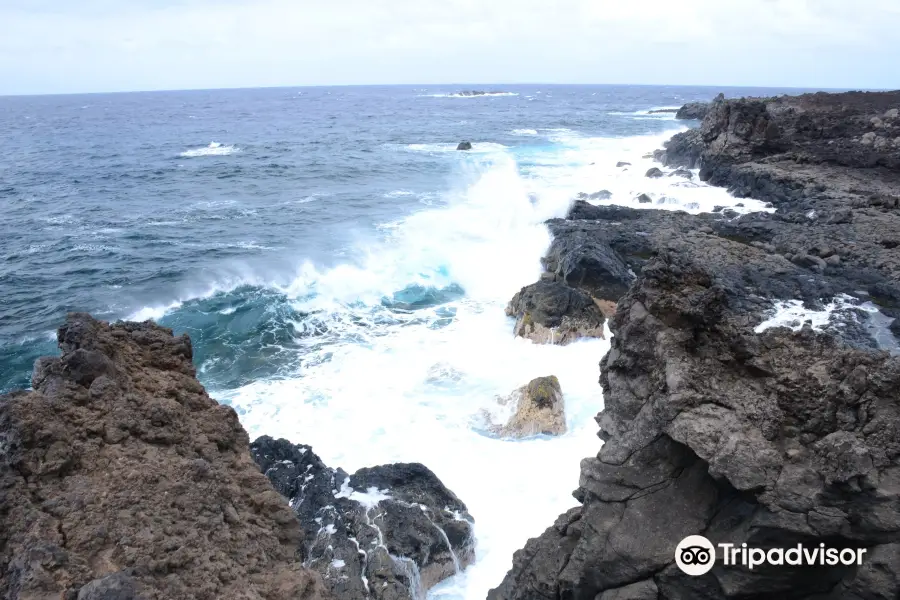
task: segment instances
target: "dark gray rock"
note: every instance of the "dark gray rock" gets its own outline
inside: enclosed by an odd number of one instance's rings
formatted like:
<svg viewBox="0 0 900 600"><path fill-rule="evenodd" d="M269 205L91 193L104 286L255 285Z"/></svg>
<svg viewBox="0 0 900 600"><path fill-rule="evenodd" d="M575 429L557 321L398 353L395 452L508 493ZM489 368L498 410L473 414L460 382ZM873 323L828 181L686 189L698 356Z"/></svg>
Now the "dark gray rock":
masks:
<svg viewBox="0 0 900 600"><path fill-rule="evenodd" d="M628 267L619 255L602 240L575 228L567 231L565 235L556 235L545 258L541 260L546 271L555 275L558 280L572 287L580 289L593 298L615 301L625 292L634 278Z"/></svg>
<svg viewBox="0 0 900 600"><path fill-rule="evenodd" d="M631 166L631 164L630 162L620 161L616 163L616 167L620 167Z"/></svg>
<svg viewBox="0 0 900 600"><path fill-rule="evenodd" d="M460 571L474 560L473 522L464 504L429 470L421 464L397 464L361 469L352 475L327 467L309 447L263 436L251 444L251 455L279 493L288 498L306 534L300 550L308 567L320 573L335 597L344 600L414 600L423 597L429 588Z"/></svg>
<svg viewBox="0 0 900 600"><path fill-rule="evenodd" d="M657 585L652 579L648 579L619 588L608 590L599 595L597 600L657 600L659 592Z"/></svg>
<svg viewBox="0 0 900 600"><path fill-rule="evenodd" d="M693 179L694 174L689 170L683 167L680 167L673 172L669 175L670 177L675 176L684 178L689 180Z"/></svg>
<svg viewBox="0 0 900 600"><path fill-rule="evenodd" d="M826 264L824 260L818 257L805 254L798 254L793 256L792 262L802 267L810 269L820 273L824 271Z"/></svg>
<svg viewBox="0 0 900 600"><path fill-rule="evenodd" d="M80 589L77 595L77 600L134 600L137 596L136 586L134 580L128 575L122 572L119 572L103 578L92 581Z"/></svg>
<svg viewBox="0 0 900 600"><path fill-rule="evenodd" d="M684 105L676 112L676 119L693 120L703 120L709 112L712 103L702 102L692 102ZM720 93L713 102L724 100L724 94Z"/></svg>
<svg viewBox="0 0 900 600"><path fill-rule="evenodd" d="M540 281L523 288L513 297L506 309L507 316L516 317L515 335L528 338L538 343L549 343L563 345L584 337L603 337L604 316L589 294L581 290L570 287L564 283L555 281Z"/></svg>
<svg viewBox="0 0 900 600"><path fill-rule="evenodd" d="M646 177L651 178L658 178L663 176L663 172L657 167L651 167L645 174Z"/></svg>
<svg viewBox="0 0 900 600"><path fill-rule="evenodd" d="M457 150L462 151L467 151L472 149L472 145L471 142L467 141L463 141L458 144L457 149Z"/></svg>
<svg viewBox="0 0 900 600"><path fill-rule="evenodd" d="M896 536L900 526L900 398L900 358L841 345L829 334L781 329L753 332L764 309L748 310L746 293L733 278L737 271L752 272L758 259L754 247L706 236L665 251L646 265L614 315L612 347L600 365L605 407L597 418L605 442L596 458L582 460L577 506L514 556L513 567L499 587L489 593L489 600L537 598L816 598L895 598L900 591ZM767 547L818 546L877 549L877 558L860 571L846 567L745 569L717 567L702 577L689 577L673 566L675 546L684 536L701 532L712 541Z"/></svg>
<svg viewBox="0 0 900 600"><path fill-rule="evenodd" d="M652 198L650 198L647 194L643 193L637 197L638 202L641 204L647 204L652 203Z"/></svg>

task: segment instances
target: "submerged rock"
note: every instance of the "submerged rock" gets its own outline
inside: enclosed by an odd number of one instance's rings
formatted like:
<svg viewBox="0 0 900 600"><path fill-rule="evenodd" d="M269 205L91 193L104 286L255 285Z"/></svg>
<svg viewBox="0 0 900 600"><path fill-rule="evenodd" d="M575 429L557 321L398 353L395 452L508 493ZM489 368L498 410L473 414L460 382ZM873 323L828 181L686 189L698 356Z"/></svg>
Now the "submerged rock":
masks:
<svg viewBox="0 0 900 600"><path fill-rule="evenodd" d="M505 424L491 425L490 430L499 437L517 439L539 435L561 435L566 432L565 407L563 394L558 379L554 376L537 378L513 392L510 396L500 399L500 404L515 407L511 416Z"/></svg>
<svg viewBox="0 0 900 600"><path fill-rule="evenodd" d="M472 149L472 145L471 142L467 141L463 141L458 144L457 149L457 150L462 151L467 151Z"/></svg>
<svg viewBox="0 0 900 600"><path fill-rule="evenodd" d="M506 314L516 318L515 335L527 338L539 344L558 344L563 345L584 337L604 337L603 329L605 320L604 316L589 294L555 281L540 281L524 287L513 297L506 309Z"/></svg>
<svg viewBox="0 0 900 600"><path fill-rule="evenodd" d="M473 520L465 506L431 471L421 464L395 464L361 469L350 476L344 470L328 468L309 446L292 444L286 440L262 436L250 445L253 458L278 491L286 498L299 519L305 534L300 550L305 559L304 565L320 574L333 595L341 600L420 600L432 586L462 570L474 560Z"/></svg>
<svg viewBox="0 0 900 600"><path fill-rule="evenodd" d="M0 597L13 599L150 600L239 598L249 600L323 599L329 597L318 574L302 566L296 552L304 536L295 515L253 464L248 449L248 438L233 409L212 400L194 376L191 339L149 322L108 324L84 314L71 314L57 335L62 356L42 358L36 363L32 390L0 396Z"/></svg>

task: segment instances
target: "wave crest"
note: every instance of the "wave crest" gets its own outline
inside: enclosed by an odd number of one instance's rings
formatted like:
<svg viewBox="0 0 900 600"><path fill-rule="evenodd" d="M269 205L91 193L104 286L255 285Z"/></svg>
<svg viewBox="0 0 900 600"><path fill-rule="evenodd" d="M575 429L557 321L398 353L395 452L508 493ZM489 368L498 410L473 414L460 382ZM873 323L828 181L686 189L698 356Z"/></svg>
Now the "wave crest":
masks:
<svg viewBox="0 0 900 600"><path fill-rule="evenodd" d="M227 156L241 151L241 149L234 145L226 145L216 142L212 142L207 146L188 150L179 154L180 157L187 158L206 156Z"/></svg>

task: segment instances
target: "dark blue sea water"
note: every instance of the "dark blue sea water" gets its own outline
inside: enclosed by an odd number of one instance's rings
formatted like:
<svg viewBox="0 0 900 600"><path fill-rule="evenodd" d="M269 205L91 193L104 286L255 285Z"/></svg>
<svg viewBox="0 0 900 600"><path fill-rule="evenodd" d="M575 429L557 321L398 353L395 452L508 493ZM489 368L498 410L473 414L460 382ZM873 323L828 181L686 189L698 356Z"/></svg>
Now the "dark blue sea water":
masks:
<svg viewBox="0 0 900 600"><path fill-rule="evenodd" d="M611 191L610 203L645 207L634 199L645 192L657 208L697 211L737 203L723 191L677 177L650 180L643 173L654 164L646 155L687 124L648 110L713 98L720 90L712 88L526 85L491 87L498 95L456 97L461 88L370 87L239 90L0 98L0 391L28 386L35 358L57 352L53 333L68 311L88 311L107 320L153 318L193 338L198 375L214 397L233 406L252 435L263 433L312 444L329 465L350 469L392 461L423 461L466 502L477 523L478 563L430 593L449 598L483 598L509 568L512 552L571 505L580 459L598 451L593 415L603 407L597 365L609 341L591 340L564 346L537 346L515 337L502 309L514 292L540 276L540 258L550 241L544 220L563 215L577 192ZM485 436L485 420L502 420L505 407L495 401L533 377L557 374L565 395L568 434L557 438L509 442ZM782 90L729 89L727 96L775 94ZM455 150L461 139L474 143L471 153ZM739 211L763 208L746 199Z"/></svg>
<svg viewBox="0 0 900 600"><path fill-rule="evenodd" d="M284 348L294 346L303 316L285 304L284 294L267 283L289 284L302 262L328 267L358 261L354 248L361 238L379 239L379 226L441 201L441 194L453 188L458 167L472 156L440 150L463 139L507 145L527 165L535 152L566 142L512 134L516 129L569 130L585 136L625 136L662 132L677 125L667 118L635 118L635 111L709 98L719 90L699 88L580 86L502 86L487 89L518 94L472 98L450 97L462 88L367 87L239 90L0 98L0 207L0 390L27 385L33 359L56 348L50 336L68 310L87 310L108 319L151 315L194 337L199 362L214 355L219 361L203 375L214 387L237 385L278 371ZM774 93L780 90L727 90L731 95ZM185 303L169 313L141 309L166 307L179 301ZM224 306L236 309L226 316L215 312Z"/></svg>

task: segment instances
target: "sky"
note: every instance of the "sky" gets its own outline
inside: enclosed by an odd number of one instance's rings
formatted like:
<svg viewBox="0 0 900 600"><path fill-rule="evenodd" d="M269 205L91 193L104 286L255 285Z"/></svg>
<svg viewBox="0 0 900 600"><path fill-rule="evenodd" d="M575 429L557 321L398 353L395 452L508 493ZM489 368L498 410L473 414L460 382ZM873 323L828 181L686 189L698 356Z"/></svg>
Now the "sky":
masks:
<svg viewBox="0 0 900 600"><path fill-rule="evenodd" d="M595 83L879 89L900 87L900 0L77 0L0 0L0 95L180 89L322 85L494 83Z"/></svg>

